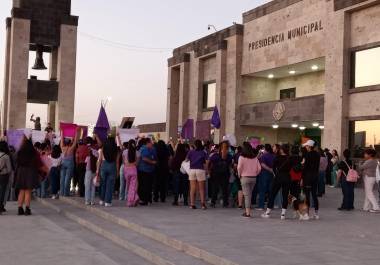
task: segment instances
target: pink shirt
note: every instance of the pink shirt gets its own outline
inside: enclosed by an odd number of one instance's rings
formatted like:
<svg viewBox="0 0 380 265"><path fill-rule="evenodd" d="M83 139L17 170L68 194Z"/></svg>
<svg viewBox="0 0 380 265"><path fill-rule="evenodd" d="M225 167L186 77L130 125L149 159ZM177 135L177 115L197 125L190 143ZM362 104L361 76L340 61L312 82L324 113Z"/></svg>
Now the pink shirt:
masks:
<svg viewBox="0 0 380 265"><path fill-rule="evenodd" d="M238 162L238 166L237 168L239 176L244 177L257 177L261 171L261 165L258 159L256 158L251 159L240 156Z"/></svg>

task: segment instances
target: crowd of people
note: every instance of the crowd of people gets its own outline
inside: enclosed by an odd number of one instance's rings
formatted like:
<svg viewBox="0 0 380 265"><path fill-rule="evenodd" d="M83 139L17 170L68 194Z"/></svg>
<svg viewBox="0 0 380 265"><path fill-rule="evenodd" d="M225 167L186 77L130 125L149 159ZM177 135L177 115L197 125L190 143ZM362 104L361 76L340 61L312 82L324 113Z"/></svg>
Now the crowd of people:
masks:
<svg viewBox="0 0 380 265"><path fill-rule="evenodd" d="M377 184L378 164L377 155L375 149L367 149L364 153L364 162L355 169L349 150L345 150L340 160L337 150L320 149L312 139L300 146L269 144L255 146L245 141L240 147L231 146L228 140L215 144L198 140L191 142L179 140L176 144L172 141L166 143L161 140L154 142L149 138L134 139L122 143L118 134L114 137L109 136L103 143L96 135L79 140L79 129L73 139L62 138L59 145L55 145L47 139L42 143L34 143L25 137L18 151L4 141L0 141L0 214L5 212L6 201L13 198L18 200L18 215L32 215L30 206L33 195L39 197L57 199L61 196L81 196L87 206L95 205L97 195L99 205L111 208L114 198L125 202L127 207L145 206L155 203L165 203L169 194L173 196L172 206L183 205L195 210L199 207L204 210L217 207L237 207L243 210L242 216L248 218L253 216L253 212L260 212L261 218L270 218L275 207L282 209L280 219L285 219L287 208L303 202L307 205L307 212L302 220L319 219L319 198L325 195L325 186L341 187L343 198L338 210L345 211L354 210L354 195L358 174L363 177L365 200L362 210L377 214L380 210L375 190ZM314 209L313 214L309 214L309 209Z"/></svg>

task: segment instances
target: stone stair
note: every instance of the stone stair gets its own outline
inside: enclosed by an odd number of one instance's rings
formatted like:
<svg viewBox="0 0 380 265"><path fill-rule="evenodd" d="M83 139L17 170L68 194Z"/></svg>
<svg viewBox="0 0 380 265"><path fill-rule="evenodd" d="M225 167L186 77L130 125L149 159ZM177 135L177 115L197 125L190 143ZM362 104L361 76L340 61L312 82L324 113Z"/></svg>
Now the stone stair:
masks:
<svg viewBox="0 0 380 265"><path fill-rule="evenodd" d="M152 264L161 265L191 265L202 265L206 264L219 265L237 265L237 264L224 258L212 254L206 251L179 240L169 237L164 234L152 229L144 227L138 224L130 222L126 218L121 218L108 212L103 208L85 206L82 202L71 198L63 197L59 200L43 199L39 199L39 202L45 206L63 215L78 224L94 233L135 254Z"/></svg>

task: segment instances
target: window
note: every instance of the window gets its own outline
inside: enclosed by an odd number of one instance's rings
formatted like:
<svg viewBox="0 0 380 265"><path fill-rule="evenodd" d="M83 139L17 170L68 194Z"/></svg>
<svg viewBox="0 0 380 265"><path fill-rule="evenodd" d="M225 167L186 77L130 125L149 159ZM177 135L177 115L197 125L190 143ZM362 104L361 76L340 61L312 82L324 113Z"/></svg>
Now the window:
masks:
<svg viewBox="0 0 380 265"><path fill-rule="evenodd" d="M375 148L379 153L380 149L380 120L366 120L362 121L354 121L350 123L350 143L352 154L355 158L359 158L363 157L364 150L367 148Z"/></svg>
<svg viewBox="0 0 380 265"><path fill-rule="evenodd" d="M288 88L290 89L286 89L280 90L280 100L287 99L292 99L296 97L296 88Z"/></svg>
<svg viewBox="0 0 380 265"><path fill-rule="evenodd" d="M380 85L380 47L375 47L377 48L373 48L354 52L353 55L353 62L352 69L353 67L352 76L352 87L356 88L376 85Z"/></svg>
<svg viewBox="0 0 380 265"><path fill-rule="evenodd" d="M216 103L216 82L208 82L210 83L205 83L203 86L203 109L207 110L215 107Z"/></svg>

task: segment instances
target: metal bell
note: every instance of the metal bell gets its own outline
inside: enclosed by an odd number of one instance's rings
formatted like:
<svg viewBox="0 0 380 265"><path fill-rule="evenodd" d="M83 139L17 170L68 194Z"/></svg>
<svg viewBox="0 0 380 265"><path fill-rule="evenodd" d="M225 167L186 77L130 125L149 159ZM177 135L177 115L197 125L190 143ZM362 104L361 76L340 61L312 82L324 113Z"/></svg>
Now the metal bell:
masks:
<svg viewBox="0 0 380 265"><path fill-rule="evenodd" d="M31 68L34 70L46 70L47 68L44 63L43 56L43 46L41 45L37 45L36 52L36 57L34 66Z"/></svg>

